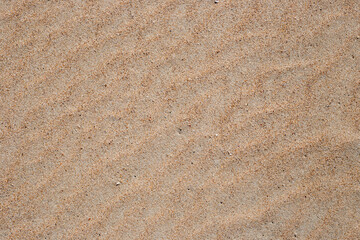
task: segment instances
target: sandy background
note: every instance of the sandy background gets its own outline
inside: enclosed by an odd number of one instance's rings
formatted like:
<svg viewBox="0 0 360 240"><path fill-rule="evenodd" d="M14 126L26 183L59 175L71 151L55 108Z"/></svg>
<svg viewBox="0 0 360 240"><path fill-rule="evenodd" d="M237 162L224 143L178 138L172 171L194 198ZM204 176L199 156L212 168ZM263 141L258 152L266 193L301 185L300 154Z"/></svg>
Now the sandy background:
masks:
<svg viewBox="0 0 360 240"><path fill-rule="evenodd" d="M211 0L62 1L0 0L0 239L265 239L360 239L360 0L309 1L221 0L216 4Z"/></svg>

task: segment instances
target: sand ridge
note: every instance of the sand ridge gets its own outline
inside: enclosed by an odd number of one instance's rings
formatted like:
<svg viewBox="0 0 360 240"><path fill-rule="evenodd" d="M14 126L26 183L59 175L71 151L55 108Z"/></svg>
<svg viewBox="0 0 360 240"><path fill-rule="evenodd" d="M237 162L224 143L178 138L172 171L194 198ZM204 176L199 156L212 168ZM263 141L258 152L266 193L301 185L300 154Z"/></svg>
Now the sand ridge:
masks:
<svg viewBox="0 0 360 240"><path fill-rule="evenodd" d="M360 67L360 4L357 0L341 1L259 1L206 0L184 1L173 0L155 1L1 1L0 9L0 239L336 239L360 239L359 221L360 189Z"/></svg>

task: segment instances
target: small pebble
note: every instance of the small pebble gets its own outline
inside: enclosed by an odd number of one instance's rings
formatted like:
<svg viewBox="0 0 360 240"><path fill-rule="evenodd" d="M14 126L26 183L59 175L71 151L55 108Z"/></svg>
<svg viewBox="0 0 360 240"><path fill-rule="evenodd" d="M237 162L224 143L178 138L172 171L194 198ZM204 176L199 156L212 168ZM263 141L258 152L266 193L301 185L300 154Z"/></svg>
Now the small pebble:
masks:
<svg viewBox="0 0 360 240"><path fill-rule="evenodd" d="M120 185L122 183L120 182L116 182L116 186Z"/></svg>
<svg viewBox="0 0 360 240"><path fill-rule="evenodd" d="M220 1L217 0L215 0L214 3L216 4Z"/></svg>

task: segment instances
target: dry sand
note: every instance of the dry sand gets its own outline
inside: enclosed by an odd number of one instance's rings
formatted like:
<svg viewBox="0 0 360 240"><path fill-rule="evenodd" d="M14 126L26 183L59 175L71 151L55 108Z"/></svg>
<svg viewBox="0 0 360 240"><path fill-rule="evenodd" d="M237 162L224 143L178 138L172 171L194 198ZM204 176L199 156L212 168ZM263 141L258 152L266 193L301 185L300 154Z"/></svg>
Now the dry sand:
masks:
<svg viewBox="0 0 360 240"><path fill-rule="evenodd" d="M66 1L0 0L0 239L265 239L345 239L360 240L360 0L309 1L301 0L221 0L216 4L211 0L138 0Z"/></svg>

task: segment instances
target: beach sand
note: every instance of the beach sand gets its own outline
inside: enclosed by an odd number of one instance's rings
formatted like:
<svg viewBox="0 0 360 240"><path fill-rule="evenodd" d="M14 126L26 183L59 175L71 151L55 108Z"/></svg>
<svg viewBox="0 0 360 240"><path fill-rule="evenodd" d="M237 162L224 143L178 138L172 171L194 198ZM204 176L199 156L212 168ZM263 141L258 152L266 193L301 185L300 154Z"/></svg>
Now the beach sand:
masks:
<svg viewBox="0 0 360 240"><path fill-rule="evenodd" d="M285 239L360 239L360 0L311 1L219 0L218 4L211 0L156 0L48 1L20 0L16 1L0 0L0 239L220 239L268 240Z"/></svg>

